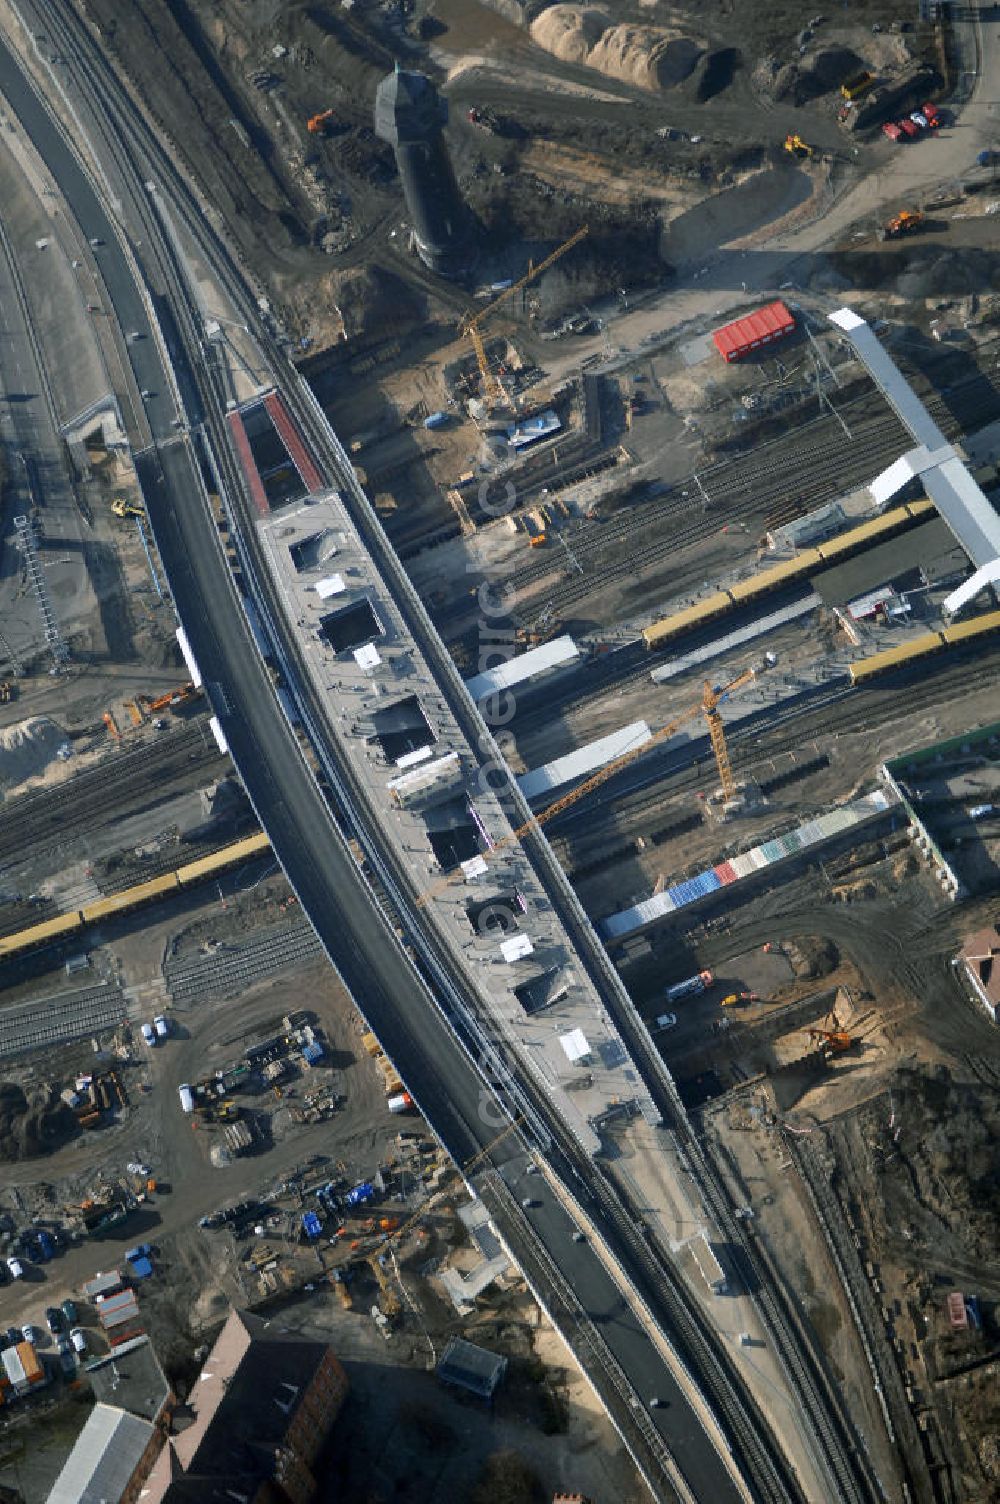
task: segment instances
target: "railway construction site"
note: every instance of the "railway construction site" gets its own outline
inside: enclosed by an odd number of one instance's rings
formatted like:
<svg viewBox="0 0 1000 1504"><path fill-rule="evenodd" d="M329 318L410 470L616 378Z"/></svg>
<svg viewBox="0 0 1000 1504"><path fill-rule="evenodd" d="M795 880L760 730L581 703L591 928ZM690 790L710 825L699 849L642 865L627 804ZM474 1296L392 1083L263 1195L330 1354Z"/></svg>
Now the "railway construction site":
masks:
<svg viewBox="0 0 1000 1504"><path fill-rule="evenodd" d="M154 206L175 170L249 279L268 340L294 360L311 396L295 402L267 373L266 348L189 218L163 211L172 257L193 286L202 357L225 401L217 431L176 420L165 444L188 445L241 634L385 932L331 946L235 747L232 693L197 662L140 441L118 391L123 354L154 341L114 322L100 235L50 243L43 154L24 131L0 149L13 238L0 269L48 395L33 439L1 355L5 475L0 602L0 1335L72 1300L92 1359L145 1336L181 1402L232 1306L332 1347L353 1389L318 1471L318 1499L484 1498L506 1468L513 1499L704 1497L727 1446L744 1471L731 1496L944 1503L1000 1497L997 1400L1000 881L1000 299L990 105L1000 73L996 28L976 8L858 2L843 19L785 0L763 12L640 4L612 17L579 6L440 0L408 6L275 7L261 0L69 6L51 19L6 38L65 126L82 110L85 35L168 154L142 171ZM374 1028L376 951L398 948L419 1000L448 952L473 969L466 1006L494 1028L477 1068L505 1110L463 1158L438 1122L416 1058ZM36 1340L48 1383L0 1405L0 1485L45 1500L80 1427L74 1400L103 1394L52 1328ZM639 1324L672 1388L636 1390L603 1307L595 1314L529 1225L542 1206ZM498 1358L491 1411L462 1406L430 1377L456 1337ZM114 1268L136 1295L117 1337L87 1283ZM354 470L329 485L318 435L325 414ZM438 638L465 687L457 697L427 651ZM418 134L438 175L431 195L407 147ZM372 845L352 819L361 797L387 847ZM157 333L187 383L177 324ZM625 1002L606 1008L600 967L610 965ZM314 712L328 697L336 772ZM561 1116L554 1146L536 1117L543 1101ZM467 728L501 768L469 762ZM464 1049L469 1017L440 1010ZM279 811L281 768L263 769ZM715 1436L711 1467L691 1438ZM152 229L129 223L131 255Z"/></svg>

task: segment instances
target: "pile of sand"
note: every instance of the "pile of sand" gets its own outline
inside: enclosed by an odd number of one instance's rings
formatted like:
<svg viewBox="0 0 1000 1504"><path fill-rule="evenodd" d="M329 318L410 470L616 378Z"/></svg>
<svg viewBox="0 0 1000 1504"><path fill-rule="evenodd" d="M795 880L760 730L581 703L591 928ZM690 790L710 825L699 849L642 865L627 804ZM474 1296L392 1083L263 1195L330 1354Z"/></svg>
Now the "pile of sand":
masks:
<svg viewBox="0 0 1000 1504"><path fill-rule="evenodd" d="M673 88L690 76L705 50L704 44L678 30L657 26L615 24L605 12L594 7L569 4L550 5L530 26L531 37L537 44L563 61L588 66L610 77L650 90Z"/></svg>
<svg viewBox="0 0 1000 1504"><path fill-rule="evenodd" d="M44 778L53 766L62 768L66 753L62 750L69 746L66 734L56 722L45 716L35 716L0 730L0 795L4 795L32 780Z"/></svg>

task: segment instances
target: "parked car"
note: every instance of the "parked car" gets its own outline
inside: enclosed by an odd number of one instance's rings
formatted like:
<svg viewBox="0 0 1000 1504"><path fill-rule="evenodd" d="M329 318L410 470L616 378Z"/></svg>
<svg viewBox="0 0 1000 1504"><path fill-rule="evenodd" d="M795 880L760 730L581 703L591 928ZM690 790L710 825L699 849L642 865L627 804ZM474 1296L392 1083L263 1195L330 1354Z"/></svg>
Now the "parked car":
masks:
<svg viewBox="0 0 1000 1504"><path fill-rule="evenodd" d="M6 1266L12 1278L16 1280L23 1277L24 1273L23 1265L19 1259L13 1255L6 1258Z"/></svg>
<svg viewBox="0 0 1000 1504"><path fill-rule="evenodd" d="M156 1042L156 1035L152 1026L144 1021L141 1025L141 1030L142 1036L146 1044L151 1047L155 1046Z"/></svg>
<svg viewBox="0 0 1000 1504"><path fill-rule="evenodd" d="M74 1377L76 1370L76 1358L71 1344L65 1336L59 1339L58 1350L60 1362L64 1375L68 1378Z"/></svg>
<svg viewBox="0 0 1000 1504"><path fill-rule="evenodd" d="M152 1173L151 1167L142 1162L136 1161L128 1163L126 1167L128 1173L142 1177L149 1177Z"/></svg>
<svg viewBox="0 0 1000 1504"><path fill-rule="evenodd" d="M153 1025L158 1040L167 1038L170 1032L170 1026L167 1017L163 1015L154 1016Z"/></svg>
<svg viewBox="0 0 1000 1504"><path fill-rule="evenodd" d="M47 1262L55 1256L56 1245L50 1233L44 1229L35 1229L35 1238L40 1254L41 1260Z"/></svg>
<svg viewBox="0 0 1000 1504"><path fill-rule="evenodd" d="M36 1336L36 1331L32 1323L27 1323L22 1326L21 1331L23 1341L30 1343L34 1343Z"/></svg>
<svg viewBox="0 0 1000 1504"><path fill-rule="evenodd" d="M2 1337L2 1345L4 1349L17 1345L22 1340L22 1334L19 1328L11 1326L7 1328Z"/></svg>
<svg viewBox="0 0 1000 1504"><path fill-rule="evenodd" d="M73 1300L68 1298L62 1302L61 1311L67 1322L71 1325L76 1323L78 1318L77 1306Z"/></svg>
<svg viewBox="0 0 1000 1504"><path fill-rule="evenodd" d="M46 1320L50 1333L54 1336L58 1336L63 1332L65 1325L63 1314L59 1308L52 1307L47 1309L45 1313Z"/></svg>
<svg viewBox="0 0 1000 1504"><path fill-rule="evenodd" d="M81 1354L87 1351L87 1340L84 1331L79 1327L73 1327L69 1334L74 1348L77 1353Z"/></svg>

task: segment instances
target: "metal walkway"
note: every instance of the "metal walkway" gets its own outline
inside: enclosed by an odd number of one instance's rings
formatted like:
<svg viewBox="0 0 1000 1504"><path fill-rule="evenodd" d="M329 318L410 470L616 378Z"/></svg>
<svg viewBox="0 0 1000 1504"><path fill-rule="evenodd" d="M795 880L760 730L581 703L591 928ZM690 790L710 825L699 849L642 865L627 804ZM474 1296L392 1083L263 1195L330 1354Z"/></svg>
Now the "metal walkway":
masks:
<svg viewBox="0 0 1000 1504"><path fill-rule="evenodd" d="M917 445L891 465L871 482L872 497L883 506L910 481L918 477L934 505L973 564L977 575L947 599L945 609L951 613L969 600L988 582L988 572L1000 557L1000 517L864 319L846 306L829 315L830 322L846 334L856 353ZM983 571L982 583L973 585Z"/></svg>

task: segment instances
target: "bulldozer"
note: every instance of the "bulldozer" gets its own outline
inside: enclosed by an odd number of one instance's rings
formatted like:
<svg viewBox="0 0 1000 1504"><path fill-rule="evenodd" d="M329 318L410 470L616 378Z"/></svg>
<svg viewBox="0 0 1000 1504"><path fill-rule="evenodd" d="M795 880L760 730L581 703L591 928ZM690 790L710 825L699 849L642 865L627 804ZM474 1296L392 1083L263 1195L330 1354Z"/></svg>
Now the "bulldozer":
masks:
<svg viewBox="0 0 1000 1504"><path fill-rule="evenodd" d="M879 230L879 240L884 241L901 237L918 229L924 221L924 213L917 211L904 210L886 222Z"/></svg>
<svg viewBox="0 0 1000 1504"><path fill-rule="evenodd" d="M814 150L796 133L790 133L785 137L784 147L785 151L802 160L811 158L814 154Z"/></svg>

